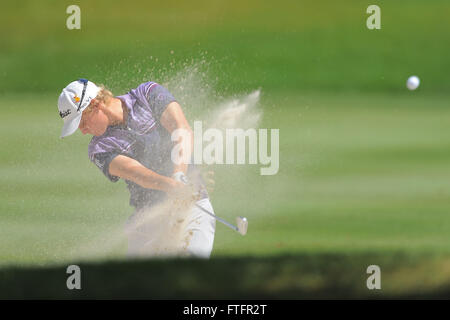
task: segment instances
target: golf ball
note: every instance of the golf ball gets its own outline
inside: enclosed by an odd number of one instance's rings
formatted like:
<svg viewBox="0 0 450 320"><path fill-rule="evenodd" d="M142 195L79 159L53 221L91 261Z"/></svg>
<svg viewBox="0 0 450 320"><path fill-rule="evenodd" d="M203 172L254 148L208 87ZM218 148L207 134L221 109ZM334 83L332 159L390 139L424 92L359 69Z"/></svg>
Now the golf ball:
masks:
<svg viewBox="0 0 450 320"><path fill-rule="evenodd" d="M418 77L416 76L412 76L408 78L407 83L407 87L409 90L413 90L417 89L420 83L420 81Z"/></svg>

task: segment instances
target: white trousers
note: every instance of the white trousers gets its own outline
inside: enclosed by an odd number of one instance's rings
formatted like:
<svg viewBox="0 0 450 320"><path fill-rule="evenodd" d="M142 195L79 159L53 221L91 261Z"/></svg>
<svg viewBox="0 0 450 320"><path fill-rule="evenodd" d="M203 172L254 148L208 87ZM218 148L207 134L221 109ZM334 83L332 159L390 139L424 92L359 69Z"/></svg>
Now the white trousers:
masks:
<svg viewBox="0 0 450 320"><path fill-rule="evenodd" d="M216 222L214 218L205 213L194 205L187 210L174 209L171 205L163 204L150 209L137 212L128 219L125 230L128 238L128 257L171 257L178 256L205 258L209 258L213 247ZM213 214L214 212L209 199L202 199L196 203Z"/></svg>

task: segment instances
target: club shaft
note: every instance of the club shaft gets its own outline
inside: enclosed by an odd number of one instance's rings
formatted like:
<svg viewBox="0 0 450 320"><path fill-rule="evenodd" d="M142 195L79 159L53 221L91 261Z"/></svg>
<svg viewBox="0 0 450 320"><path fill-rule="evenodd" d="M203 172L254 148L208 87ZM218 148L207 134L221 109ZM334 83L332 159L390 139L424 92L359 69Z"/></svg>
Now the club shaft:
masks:
<svg viewBox="0 0 450 320"><path fill-rule="evenodd" d="M237 227L226 221L212 213L200 206L201 205L195 204L196 206L204 212L215 218L217 220L227 226L236 231L239 231Z"/></svg>

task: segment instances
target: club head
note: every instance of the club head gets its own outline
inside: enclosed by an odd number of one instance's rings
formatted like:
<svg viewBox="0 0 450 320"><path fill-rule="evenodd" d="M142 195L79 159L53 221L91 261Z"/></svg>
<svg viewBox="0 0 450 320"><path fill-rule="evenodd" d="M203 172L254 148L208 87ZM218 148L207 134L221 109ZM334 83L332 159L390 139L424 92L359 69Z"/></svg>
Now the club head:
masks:
<svg viewBox="0 0 450 320"><path fill-rule="evenodd" d="M248 226L248 222L246 218L244 217L237 217L236 219L237 229L238 227L238 232L242 235L246 235Z"/></svg>

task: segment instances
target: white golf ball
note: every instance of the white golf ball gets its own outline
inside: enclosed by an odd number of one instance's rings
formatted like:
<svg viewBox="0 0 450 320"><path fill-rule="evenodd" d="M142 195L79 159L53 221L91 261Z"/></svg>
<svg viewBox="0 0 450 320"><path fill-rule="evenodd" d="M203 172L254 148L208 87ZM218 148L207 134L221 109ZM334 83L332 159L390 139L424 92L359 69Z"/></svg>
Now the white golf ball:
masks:
<svg viewBox="0 0 450 320"><path fill-rule="evenodd" d="M412 76L408 78L407 83L407 87L409 90L413 90L417 89L420 83L420 79L416 76Z"/></svg>

